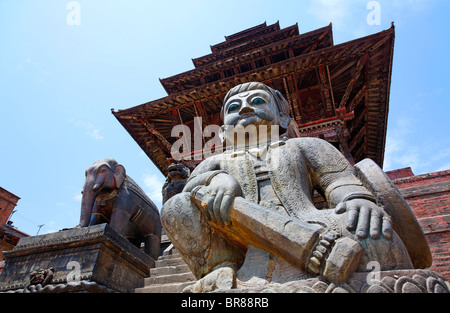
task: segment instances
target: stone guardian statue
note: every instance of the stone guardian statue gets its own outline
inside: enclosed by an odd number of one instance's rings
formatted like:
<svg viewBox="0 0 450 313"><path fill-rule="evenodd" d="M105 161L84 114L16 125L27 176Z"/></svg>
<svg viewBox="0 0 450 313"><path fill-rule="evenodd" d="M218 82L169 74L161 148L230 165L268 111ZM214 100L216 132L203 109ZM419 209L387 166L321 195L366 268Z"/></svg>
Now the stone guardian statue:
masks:
<svg viewBox="0 0 450 313"><path fill-rule="evenodd" d="M298 132L289 114L289 104L279 92L261 83L251 82L233 87L224 98L221 116L224 124L220 131L227 149L221 154L211 156L198 165L190 176L182 192L165 201L161 214L162 224L168 237L199 281L184 292L204 292L216 290L245 289L260 291L267 289L282 292L305 291L324 292L327 286L343 286L355 272L369 272L368 264L378 264L381 271L431 266L430 252L420 228L411 212L406 209L393 215L380 201L375 188L368 188L365 181L367 168L355 169L338 150L326 141L315 138L293 138ZM329 209L319 210L314 206L313 193L315 189L326 199ZM407 248L402 240L409 232L418 240ZM406 216L413 222L402 228L402 216ZM413 251L413 259L408 251ZM243 131L244 135L236 140Z"/></svg>

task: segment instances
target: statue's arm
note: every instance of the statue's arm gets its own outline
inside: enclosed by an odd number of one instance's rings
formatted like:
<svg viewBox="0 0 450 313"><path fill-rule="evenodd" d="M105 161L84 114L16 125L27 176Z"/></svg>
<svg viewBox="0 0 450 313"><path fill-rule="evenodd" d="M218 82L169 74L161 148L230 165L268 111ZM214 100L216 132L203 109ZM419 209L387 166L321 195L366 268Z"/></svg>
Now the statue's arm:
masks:
<svg viewBox="0 0 450 313"><path fill-rule="evenodd" d="M191 174L182 192L190 192L195 187L209 184L213 177L220 173L224 173L226 171L221 170L220 166L220 162L214 158L209 158L200 163L194 170Z"/></svg>
<svg viewBox="0 0 450 313"><path fill-rule="evenodd" d="M324 140L313 138L306 138L300 147L308 165L308 169L311 180L314 186L325 198L330 208L336 208L335 212L339 214L347 212L347 229L351 231L355 230L357 235L362 238L368 237L369 233L372 238L378 238L382 233L386 238L390 239L392 235L392 225L390 216L385 212L383 208L377 205L376 200L373 194L363 186L362 182L354 175L354 168L336 148Z"/></svg>
<svg viewBox="0 0 450 313"><path fill-rule="evenodd" d="M314 186L326 199L330 208L336 207L339 203L355 199L364 199L375 202L374 196L364 187L362 183L354 174L354 169L340 151L324 140L313 138L303 138L301 144L300 148L308 166L309 175Z"/></svg>

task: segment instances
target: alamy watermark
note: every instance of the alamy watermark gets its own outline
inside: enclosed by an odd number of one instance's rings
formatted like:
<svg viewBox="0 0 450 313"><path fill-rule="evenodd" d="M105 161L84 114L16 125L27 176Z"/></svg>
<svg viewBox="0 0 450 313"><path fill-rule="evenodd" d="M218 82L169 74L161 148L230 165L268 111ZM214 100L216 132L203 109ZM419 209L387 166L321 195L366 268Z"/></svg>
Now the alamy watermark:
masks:
<svg viewBox="0 0 450 313"><path fill-rule="evenodd" d="M67 283L79 283L81 280L81 266L79 262L75 261L71 261L67 264L66 268L71 270L67 275L66 277Z"/></svg>
<svg viewBox="0 0 450 313"><path fill-rule="evenodd" d="M372 285L380 285L381 281L381 266L379 262L375 261L371 261L367 263L366 268L366 269L371 270L373 270L367 275L366 280L367 284L371 286Z"/></svg>
<svg viewBox="0 0 450 313"><path fill-rule="evenodd" d="M72 26L77 26L81 25L81 6L79 2L77 1L71 1L67 3L66 8L68 10L70 10L66 17L66 21L67 25Z"/></svg>
<svg viewBox="0 0 450 313"><path fill-rule="evenodd" d="M381 25L381 6L379 2L377 1L369 1L366 6L367 10L371 10L370 11L366 18L367 24L372 26L373 25Z"/></svg>
<svg viewBox="0 0 450 313"><path fill-rule="evenodd" d="M202 130L202 117L194 117L193 131L186 125L177 125L172 128L171 137L177 139L171 146L171 156L174 161L179 161L202 160L215 155L221 155L221 161L234 161L235 154L226 152L240 151L244 150L251 151L256 151L257 154L262 151L267 151L267 148L273 143L280 142L280 129L279 125L260 125L256 126L252 124L244 127L229 125L220 126L212 124L207 126ZM277 168L279 163L279 158L278 149L272 149L270 155L270 161L268 165L271 169Z"/></svg>

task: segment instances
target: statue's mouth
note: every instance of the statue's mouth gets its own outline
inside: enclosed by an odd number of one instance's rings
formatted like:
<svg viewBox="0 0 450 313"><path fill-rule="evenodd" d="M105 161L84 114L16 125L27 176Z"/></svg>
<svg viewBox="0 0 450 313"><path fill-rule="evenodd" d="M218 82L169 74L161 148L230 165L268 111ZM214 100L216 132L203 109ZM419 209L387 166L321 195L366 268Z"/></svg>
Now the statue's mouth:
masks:
<svg viewBox="0 0 450 313"><path fill-rule="evenodd" d="M171 179L172 178L176 176L185 176L184 171L184 170L178 167L169 167L168 170L168 175Z"/></svg>
<svg viewBox="0 0 450 313"><path fill-rule="evenodd" d="M256 114L252 112L247 112L249 113L244 113L239 116L239 119L244 119L249 117L256 116Z"/></svg>

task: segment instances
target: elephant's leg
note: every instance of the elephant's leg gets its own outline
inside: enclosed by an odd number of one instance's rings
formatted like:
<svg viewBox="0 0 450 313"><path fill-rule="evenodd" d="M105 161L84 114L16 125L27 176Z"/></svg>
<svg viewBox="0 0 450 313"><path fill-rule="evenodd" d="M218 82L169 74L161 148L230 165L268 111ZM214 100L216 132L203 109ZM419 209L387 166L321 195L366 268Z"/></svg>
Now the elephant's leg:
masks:
<svg viewBox="0 0 450 313"><path fill-rule="evenodd" d="M243 263L245 256L245 243L232 242L221 232L217 230L209 224L198 207L190 201L190 192L183 192L172 197L165 203L161 211L161 220L165 231L175 247L194 274L198 279L218 268L228 266L237 270Z"/></svg>
<svg viewBox="0 0 450 313"><path fill-rule="evenodd" d="M158 258L159 254L161 239L161 237L156 235L150 234L148 234L145 238L145 245L144 252L150 256L155 260Z"/></svg>
<svg viewBox="0 0 450 313"><path fill-rule="evenodd" d="M109 220L102 210L99 209L96 202L95 202L93 207L89 224L89 226L91 226L106 223L110 222L109 221Z"/></svg>
<svg viewBox="0 0 450 313"><path fill-rule="evenodd" d="M120 206L118 206L113 209L111 216L111 219L109 223L109 224L116 232L122 236L127 238L128 236L130 224L129 219L130 221L130 216L129 212L128 212Z"/></svg>

